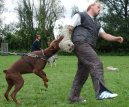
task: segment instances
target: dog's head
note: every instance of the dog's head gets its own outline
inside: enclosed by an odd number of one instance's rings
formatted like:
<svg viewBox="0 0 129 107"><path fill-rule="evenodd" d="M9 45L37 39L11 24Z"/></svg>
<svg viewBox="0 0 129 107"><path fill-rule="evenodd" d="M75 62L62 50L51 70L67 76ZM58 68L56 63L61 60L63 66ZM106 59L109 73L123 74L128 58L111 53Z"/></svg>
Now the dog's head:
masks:
<svg viewBox="0 0 129 107"><path fill-rule="evenodd" d="M66 41L62 41L59 45L60 49L61 49L66 52L71 53L74 49L74 44L70 41L72 40L68 40Z"/></svg>
<svg viewBox="0 0 129 107"><path fill-rule="evenodd" d="M57 39L52 41L50 44L49 48L56 50L59 50L60 49L59 44L62 40L64 37L65 36L61 36Z"/></svg>

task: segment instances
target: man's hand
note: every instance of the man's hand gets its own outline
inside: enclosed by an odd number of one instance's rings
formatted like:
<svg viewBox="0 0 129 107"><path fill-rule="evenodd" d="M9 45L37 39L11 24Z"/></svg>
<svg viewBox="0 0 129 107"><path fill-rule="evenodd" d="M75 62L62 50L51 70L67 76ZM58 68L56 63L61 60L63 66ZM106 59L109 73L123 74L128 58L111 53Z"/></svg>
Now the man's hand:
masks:
<svg viewBox="0 0 129 107"><path fill-rule="evenodd" d="M115 40L117 41L115 42L123 43L124 40L123 37L119 36L118 37L117 36Z"/></svg>
<svg viewBox="0 0 129 107"><path fill-rule="evenodd" d="M68 25L68 29L70 34L72 34L73 30L73 26Z"/></svg>
<svg viewBox="0 0 129 107"><path fill-rule="evenodd" d="M122 43L123 43L124 40L123 37L119 36L114 36L105 32L101 32L103 33L100 33L100 38L101 36L104 40L117 42Z"/></svg>

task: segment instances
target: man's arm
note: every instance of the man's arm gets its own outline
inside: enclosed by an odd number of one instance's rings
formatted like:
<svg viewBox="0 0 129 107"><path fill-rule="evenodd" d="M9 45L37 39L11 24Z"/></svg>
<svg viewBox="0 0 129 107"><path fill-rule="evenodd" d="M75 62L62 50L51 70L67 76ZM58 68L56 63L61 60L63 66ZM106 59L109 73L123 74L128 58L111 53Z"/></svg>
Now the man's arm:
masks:
<svg viewBox="0 0 129 107"><path fill-rule="evenodd" d="M100 32L99 34L101 38L105 39L104 40L117 42L122 43L123 41L123 37L119 36L114 36L105 32Z"/></svg>
<svg viewBox="0 0 129 107"><path fill-rule="evenodd" d="M72 34L73 29L77 26L81 24L81 18L79 14L77 14L79 13L75 14L71 20L71 22L68 27L70 35L71 34Z"/></svg>

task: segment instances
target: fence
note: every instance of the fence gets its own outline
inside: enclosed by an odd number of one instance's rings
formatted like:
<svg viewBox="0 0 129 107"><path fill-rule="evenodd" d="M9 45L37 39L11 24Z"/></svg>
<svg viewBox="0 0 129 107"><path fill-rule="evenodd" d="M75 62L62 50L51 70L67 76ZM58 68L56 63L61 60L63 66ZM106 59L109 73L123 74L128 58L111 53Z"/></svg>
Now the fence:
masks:
<svg viewBox="0 0 129 107"><path fill-rule="evenodd" d="M8 43L1 43L1 55L8 55Z"/></svg>

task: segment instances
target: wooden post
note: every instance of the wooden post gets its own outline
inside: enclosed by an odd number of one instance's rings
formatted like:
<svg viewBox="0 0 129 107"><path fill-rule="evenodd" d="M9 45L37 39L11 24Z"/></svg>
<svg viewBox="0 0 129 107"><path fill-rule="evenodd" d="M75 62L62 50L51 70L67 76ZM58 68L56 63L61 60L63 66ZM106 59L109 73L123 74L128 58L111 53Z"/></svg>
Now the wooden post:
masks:
<svg viewBox="0 0 129 107"><path fill-rule="evenodd" d="M1 55L8 55L8 43L1 43Z"/></svg>

